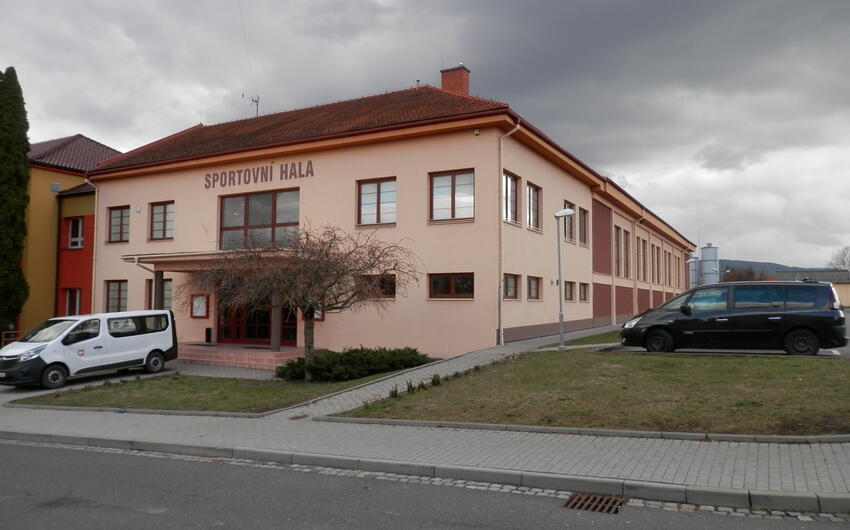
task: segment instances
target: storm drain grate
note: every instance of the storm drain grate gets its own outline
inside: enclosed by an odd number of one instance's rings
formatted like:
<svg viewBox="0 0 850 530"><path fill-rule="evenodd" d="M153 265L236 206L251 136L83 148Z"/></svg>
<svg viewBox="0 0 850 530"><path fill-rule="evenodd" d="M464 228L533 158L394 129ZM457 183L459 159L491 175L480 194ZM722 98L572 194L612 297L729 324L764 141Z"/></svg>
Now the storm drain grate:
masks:
<svg viewBox="0 0 850 530"><path fill-rule="evenodd" d="M614 514L618 513L621 506L625 503L627 499L623 497L619 497L594 494L572 494L568 499L565 505L566 508L580 510L584 510L596 512Z"/></svg>

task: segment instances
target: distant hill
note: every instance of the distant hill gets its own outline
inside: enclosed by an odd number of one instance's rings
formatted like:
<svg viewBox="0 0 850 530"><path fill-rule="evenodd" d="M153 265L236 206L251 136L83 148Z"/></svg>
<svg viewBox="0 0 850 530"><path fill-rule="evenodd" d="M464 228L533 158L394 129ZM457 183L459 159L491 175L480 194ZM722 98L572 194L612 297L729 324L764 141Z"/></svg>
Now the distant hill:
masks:
<svg viewBox="0 0 850 530"><path fill-rule="evenodd" d="M767 276L775 276L777 271L804 270L829 270L822 268L813 268L789 266L771 262L720 259L720 269L724 271L731 268L740 269L750 268Z"/></svg>

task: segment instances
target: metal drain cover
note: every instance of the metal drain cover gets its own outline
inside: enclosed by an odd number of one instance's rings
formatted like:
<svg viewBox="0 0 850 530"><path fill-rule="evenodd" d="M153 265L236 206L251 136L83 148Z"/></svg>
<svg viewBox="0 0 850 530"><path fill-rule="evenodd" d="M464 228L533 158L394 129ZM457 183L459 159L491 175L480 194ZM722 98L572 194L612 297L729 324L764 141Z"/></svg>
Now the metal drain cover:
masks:
<svg viewBox="0 0 850 530"><path fill-rule="evenodd" d="M618 513L621 506L625 503L627 499L623 497L619 497L595 494L583 494L577 493L571 495L567 500L565 507L570 509L583 510L604 513L614 514Z"/></svg>

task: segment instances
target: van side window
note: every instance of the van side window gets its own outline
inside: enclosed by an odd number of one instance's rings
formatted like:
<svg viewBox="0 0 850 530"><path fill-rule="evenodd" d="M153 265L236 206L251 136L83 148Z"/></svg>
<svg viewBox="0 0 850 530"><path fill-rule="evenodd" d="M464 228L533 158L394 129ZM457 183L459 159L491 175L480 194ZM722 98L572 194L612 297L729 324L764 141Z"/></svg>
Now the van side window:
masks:
<svg viewBox="0 0 850 530"><path fill-rule="evenodd" d="M165 315L155 315L151 316L144 317L144 326L145 332L149 333L163 331L168 328L168 324L167 319Z"/></svg>
<svg viewBox="0 0 850 530"><path fill-rule="evenodd" d="M69 333L61 342L65 345L69 345L98 337L100 333L100 323L99 319L90 319L80 323L73 329Z"/></svg>
<svg viewBox="0 0 850 530"><path fill-rule="evenodd" d="M727 308L728 287L719 287L717 288L709 288L696 291L690 300L690 304L695 311L722 310Z"/></svg>
<svg viewBox="0 0 850 530"><path fill-rule="evenodd" d="M784 306L783 286L765 285L742 285L735 287L735 295L734 308L739 309L764 308L775 308Z"/></svg>
<svg viewBox="0 0 850 530"><path fill-rule="evenodd" d="M114 337L123 337L137 334L138 327L136 318L127 317L129 318L114 318L108 320L108 326L109 334Z"/></svg>
<svg viewBox="0 0 850 530"><path fill-rule="evenodd" d="M124 337L164 331L168 328L168 317L164 314L135 317L112 318L108 320L108 324L109 334L114 337Z"/></svg>
<svg viewBox="0 0 850 530"><path fill-rule="evenodd" d="M787 286L787 292L786 307L789 309L798 309L813 308L817 307L818 289L811 286Z"/></svg>

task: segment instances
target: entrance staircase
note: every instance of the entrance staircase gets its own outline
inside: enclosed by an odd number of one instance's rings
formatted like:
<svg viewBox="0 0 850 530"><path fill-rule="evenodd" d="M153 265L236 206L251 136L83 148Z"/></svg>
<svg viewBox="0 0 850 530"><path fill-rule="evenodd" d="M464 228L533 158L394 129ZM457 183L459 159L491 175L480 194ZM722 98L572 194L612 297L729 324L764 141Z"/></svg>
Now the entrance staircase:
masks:
<svg viewBox="0 0 850 530"><path fill-rule="evenodd" d="M303 348L281 346L281 352L271 352L267 346L260 346L229 344L182 343L178 347L178 361L184 363L257 369L274 371L276 367L283 364L288 360L303 357L304 353Z"/></svg>

